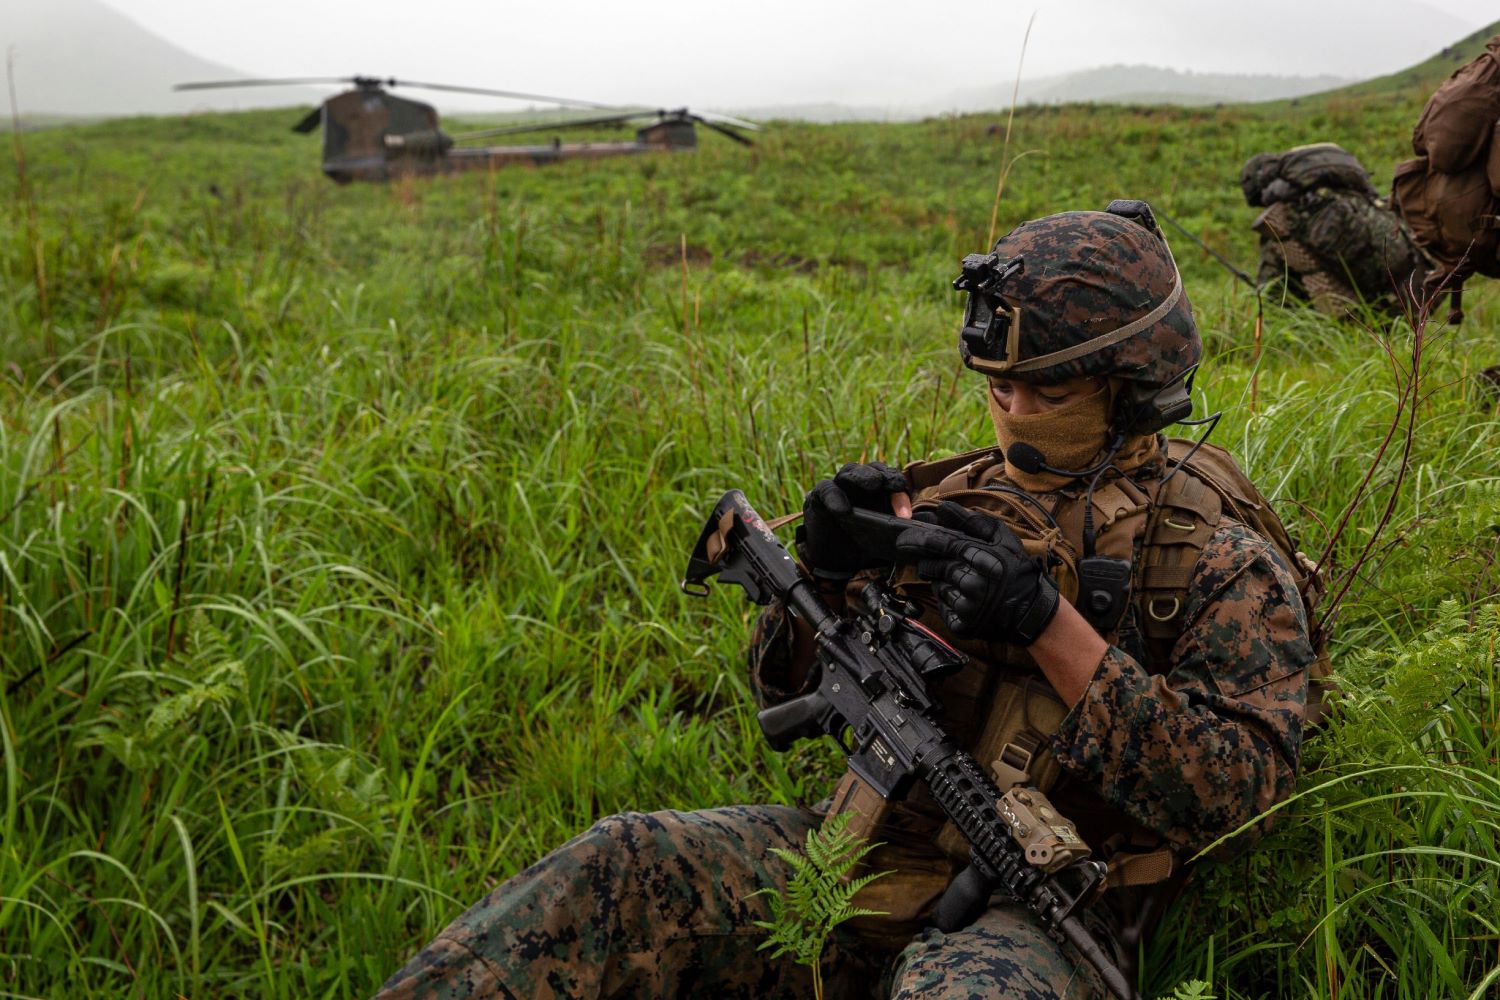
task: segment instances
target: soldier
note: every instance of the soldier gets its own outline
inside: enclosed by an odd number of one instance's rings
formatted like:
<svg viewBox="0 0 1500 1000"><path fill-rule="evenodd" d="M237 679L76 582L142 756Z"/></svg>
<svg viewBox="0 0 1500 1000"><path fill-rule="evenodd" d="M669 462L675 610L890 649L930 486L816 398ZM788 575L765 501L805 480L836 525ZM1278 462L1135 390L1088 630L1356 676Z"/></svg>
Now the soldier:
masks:
<svg viewBox="0 0 1500 1000"><path fill-rule="evenodd" d="M864 574L891 574L934 626L972 656L938 687L949 732L999 775L1043 787L1110 867L1109 888L1085 920L1122 960L1134 952L1152 909L1181 880L1185 859L1249 823L1242 848L1270 823L1256 818L1293 791L1310 668L1317 661L1297 572L1227 497L1256 495L1223 452L1205 445L1193 461L1158 432L1191 409L1186 387L1202 345L1172 256L1143 203L1114 203L1108 212L1068 212L1018 226L972 267L997 280L973 282L961 351L968 367L980 373L1000 447L900 471L877 463L848 465L807 493L798 554L831 603ZM1095 971L1041 931L1022 908L998 896L972 925L947 935L925 924L932 903L967 860L966 849L925 794L885 804L848 773L819 809L753 806L610 816L491 892L386 982L379 998L668 996L805 997L812 993L809 970L757 950L769 909L758 888L783 889L787 873L770 848L797 848L827 813L851 812L860 830L882 843L868 863L895 872L869 885L860 901L888 914L839 928L824 955L827 996L1093 998L1105 995ZM791 697L808 686L809 637L798 620L773 603L758 621L749 656L753 686L762 705ZM877 565L846 519L854 505L917 515L898 539L904 569ZM1045 512L1029 525L1001 516L1007 505ZM1099 560L1126 566L1128 585Z"/></svg>
<svg viewBox="0 0 1500 1000"><path fill-rule="evenodd" d="M1298 147L1279 154L1261 153L1247 161L1241 172L1241 188L1248 205L1265 209L1252 224L1261 237L1257 283L1264 286L1282 282L1288 295L1308 301L1320 312L1340 316L1362 301L1394 314L1422 298L1422 284L1429 266L1400 219L1377 194L1365 169L1353 155L1330 142Z"/></svg>

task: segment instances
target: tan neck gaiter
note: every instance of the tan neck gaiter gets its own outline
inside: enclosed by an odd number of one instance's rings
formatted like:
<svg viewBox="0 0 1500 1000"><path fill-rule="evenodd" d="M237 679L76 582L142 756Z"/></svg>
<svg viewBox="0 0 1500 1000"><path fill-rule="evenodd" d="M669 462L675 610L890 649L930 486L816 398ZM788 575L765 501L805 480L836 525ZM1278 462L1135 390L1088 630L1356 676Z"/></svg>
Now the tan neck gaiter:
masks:
<svg viewBox="0 0 1500 1000"><path fill-rule="evenodd" d="M1085 470L1103 458L1102 453L1110 442L1109 417L1115 392L1112 386L1059 408L1039 413L1014 416L1003 410L991 392L986 394L998 442L1004 453L1017 441L1029 444L1041 453L1046 464L1066 470ZM1129 471L1140 466L1155 456L1158 450L1157 437L1153 434L1129 438L1115 455L1114 464L1122 471ZM1046 472L1028 473L1014 467L1007 459L1006 472L1010 479L1028 493L1053 492L1078 480Z"/></svg>

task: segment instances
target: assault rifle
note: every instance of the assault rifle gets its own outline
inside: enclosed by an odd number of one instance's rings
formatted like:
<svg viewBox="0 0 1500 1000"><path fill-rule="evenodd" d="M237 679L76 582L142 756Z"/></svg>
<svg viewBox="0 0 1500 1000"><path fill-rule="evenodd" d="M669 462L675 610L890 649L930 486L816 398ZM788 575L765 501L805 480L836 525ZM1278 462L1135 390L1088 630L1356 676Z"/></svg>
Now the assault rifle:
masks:
<svg viewBox="0 0 1500 1000"><path fill-rule="evenodd" d="M1077 910L1095 895L1106 873L1067 820L1059 816L1039 790L1017 786L1003 794L968 753L960 749L938 724L939 707L928 691L928 682L960 667L967 658L915 619L916 609L878 581L865 586L860 607L844 618L827 607L780 541L737 489L719 499L695 546L681 585L686 594L707 595L709 576L743 587L752 602L763 605L776 598L814 629L816 640L816 689L759 712L759 722L772 748L783 752L799 739L832 735L846 755L851 769L886 799L901 799L919 779L971 845L970 865L952 882L933 910L933 923L946 933L966 926L982 913L995 889L1002 889L1026 906L1052 937L1072 944L1095 969L1118 1000L1134 1000L1134 989L1083 924ZM911 522L856 508L855 515L864 531L887 534L911 526Z"/></svg>

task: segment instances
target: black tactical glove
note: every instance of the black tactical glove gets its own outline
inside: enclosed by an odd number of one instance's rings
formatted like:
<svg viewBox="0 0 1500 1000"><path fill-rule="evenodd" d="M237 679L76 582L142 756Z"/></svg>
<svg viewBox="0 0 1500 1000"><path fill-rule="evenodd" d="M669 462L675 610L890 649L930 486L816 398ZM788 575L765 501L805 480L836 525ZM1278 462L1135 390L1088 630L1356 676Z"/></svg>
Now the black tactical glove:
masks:
<svg viewBox="0 0 1500 1000"><path fill-rule="evenodd" d="M999 519L944 500L935 510L916 513L917 525L901 533L894 546L903 560L914 563L918 574L933 583L943 617L954 636L998 640L1029 647L1049 624L1059 604L1059 592L1044 570L1040 558L1027 554L1013 532ZM949 531L932 530L922 525L936 525Z"/></svg>
<svg viewBox="0 0 1500 1000"><path fill-rule="evenodd" d="M870 551L848 524L848 515L855 506L888 513L892 511L891 496L909 490L909 485L900 471L883 463L848 463L832 478L820 481L804 496L804 518L796 537L799 555L820 577L847 578L859 570L887 564L890 560Z"/></svg>

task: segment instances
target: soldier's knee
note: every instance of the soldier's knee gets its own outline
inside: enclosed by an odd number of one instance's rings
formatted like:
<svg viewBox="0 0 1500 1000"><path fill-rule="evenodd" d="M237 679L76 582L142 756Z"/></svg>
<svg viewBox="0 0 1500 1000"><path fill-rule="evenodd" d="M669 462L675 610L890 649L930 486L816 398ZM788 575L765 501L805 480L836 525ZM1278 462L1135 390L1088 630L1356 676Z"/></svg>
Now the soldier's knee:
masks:
<svg viewBox="0 0 1500 1000"><path fill-rule="evenodd" d="M661 851L663 823L657 814L625 812L603 817L581 835L575 843L589 852L608 856L620 869L654 863Z"/></svg>
<svg viewBox="0 0 1500 1000"><path fill-rule="evenodd" d="M603 817L595 822L586 833L597 839L613 841L629 841L639 839L652 826L651 815L637 812L622 812Z"/></svg>

